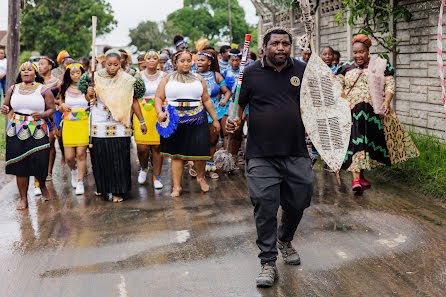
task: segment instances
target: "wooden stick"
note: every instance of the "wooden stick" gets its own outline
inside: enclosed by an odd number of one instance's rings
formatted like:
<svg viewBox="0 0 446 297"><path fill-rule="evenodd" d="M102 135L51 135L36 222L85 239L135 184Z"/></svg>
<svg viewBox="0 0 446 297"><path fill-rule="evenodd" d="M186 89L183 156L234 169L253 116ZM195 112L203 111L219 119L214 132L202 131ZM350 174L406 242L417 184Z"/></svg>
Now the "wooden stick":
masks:
<svg viewBox="0 0 446 297"><path fill-rule="evenodd" d="M91 74L91 85L94 89L95 84L94 83L94 77L96 62L96 34L97 20L97 16L92 16L92 53ZM89 142L89 148L93 148L92 139L92 109L90 104L89 125L89 133L90 137Z"/></svg>

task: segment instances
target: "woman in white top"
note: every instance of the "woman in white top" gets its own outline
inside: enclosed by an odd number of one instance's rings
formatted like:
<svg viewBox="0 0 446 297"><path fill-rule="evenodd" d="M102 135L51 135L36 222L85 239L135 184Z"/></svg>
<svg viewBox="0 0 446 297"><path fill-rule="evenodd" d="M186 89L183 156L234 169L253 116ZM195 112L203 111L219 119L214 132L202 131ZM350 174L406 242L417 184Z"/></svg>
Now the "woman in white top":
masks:
<svg viewBox="0 0 446 297"><path fill-rule="evenodd" d="M147 132L144 136L141 132L140 123L136 115L134 115L133 120L134 138L137 145L137 150L139 162L141 166L138 178L139 184L144 184L147 178L149 157L150 153L153 169L153 184L155 189L160 189L164 186L161 182L162 157L160 153L160 136L156 129L157 116L154 107L154 102L155 94L159 84L164 77L164 73L156 69L158 68L159 62L159 56L157 52L152 49L145 54L144 59L146 67L140 74L141 78L144 82L146 91L143 97L139 99L139 102L143 117L147 127Z"/></svg>
<svg viewBox="0 0 446 297"><path fill-rule="evenodd" d="M160 125L157 128L164 126L167 117L166 110L169 112L169 122L175 123L174 118L178 119L177 125L173 130L168 128L169 132L164 133L162 129L159 129L161 136L161 155L171 158L171 163L173 182L173 188L171 196L176 197L180 196L182 191L181 181L184 165L184 161L194 161L195 168L197 171L197 181L202 191L207 192L209 187L205 180L205 169L206 161L210 159L209 128L206 114L206 110L213 120L214 132L218 133L220 129L220 125L211 99L208 93L205 80L200 76L190 72L193 62L191 53L187 51L182 51L175 54L173 61L177 70L167 76L160 82L155 99L155 107Z"/></svg>
<svg viewBox="0 0 446 297"><path fill-rule="evenodd" d="M131 190L130 142L132 134L131 116L133 112L140 120L142 134L146 133L147 129L141 111L138 99L144 96L145 90L144 82L138 77L133 77L121 69L121 53L112 49L105 53L106 58L105 68L94 73L94 88L91 84L91 74L85 73L79 80L78 87L90 100L91 110L90 115L91 129L90 133L92 146L90 153L92 167L98 193L105 194L115 202L121 202L126 194Z"/></svg>
<svg viewBox="0 0 446 297"><path fill-rule="evenodd" d="M39 76L37 68L32 62L26 62L20 66L20 73L15 85L10 88L6 93L5 102L1 107L1 114L8 114L13 108L14 114L7 127L6 132L7 136L6 141L6 159L5 168L6 174L16 175L17 183L22 202L17 207L18 211L28 208L27 193L30 176L35 176L40 184L42 195L45 201L50 200L50 194L45 184L48 173L49 155L50 147L48 134L49 130L45 120L49 118L55 111L54 104L54 97L52 93L43 83L43 79Z"/></svg>
<svg viewBox="0 0 446 297"><path fill-rule="evenodd" d="M71 186L77 190L75 192L78 196L84 194L84 180L87 165L86 156L87 147L89 143L89 103L82 92L78 89L77 84L84 71L82 64L78 63L73 63L68 65L64 74L63 83L61 89L61 104L59 109L63 114L63 123L62 136L65 154L65 159L71 170Z"/></svg>
<svg viewBox="0 0 446 297"><path fill-rule="evenodd" d="M0 49L0 98L1 100L2 93L4 97L6 94L6 81L7 65L7 61L5 51L5 49L1 48Z"/></svg>

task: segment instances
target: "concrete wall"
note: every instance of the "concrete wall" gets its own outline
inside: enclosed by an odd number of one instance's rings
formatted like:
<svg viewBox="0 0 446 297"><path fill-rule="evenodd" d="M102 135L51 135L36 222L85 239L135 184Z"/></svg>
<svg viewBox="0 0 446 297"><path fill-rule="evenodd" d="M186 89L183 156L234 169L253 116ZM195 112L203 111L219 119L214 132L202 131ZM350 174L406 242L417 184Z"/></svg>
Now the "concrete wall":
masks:
<svg viewBox="0 0 446 297"><path fill-rule="evenodd" d="M446 140L446 122L443 107L436 55L437 47L436 38L440 1L399 0L399 5L406 5L413 15L412 20L408 23L400 21L395 24L396 35L401 41L399 48L400 52L393 63L396 70L396 78L397 92L394 100L395 108L401 122L417 131L427 131L436 136ZM351 55L350 44L352 35L358 32L358 27L339 26L334 23L334 16L340 9L342 1L338 0L321 0L315 16L316 21L315 28L316 34L315 39L317 51L323 46L329 45L340 51L342 56L341 61L346 61ZM298 36L303 34L303 27L300 21L301 16L297 13L282 11L276 15L277 23L292 28L293 34ZM262 32L272 26L271 17L263 14L262 23ZM300 52L296 47L293 52L297 56ZM446 25L442 29L446 33ZM446 50L446 41L443 46Z"/></svg>

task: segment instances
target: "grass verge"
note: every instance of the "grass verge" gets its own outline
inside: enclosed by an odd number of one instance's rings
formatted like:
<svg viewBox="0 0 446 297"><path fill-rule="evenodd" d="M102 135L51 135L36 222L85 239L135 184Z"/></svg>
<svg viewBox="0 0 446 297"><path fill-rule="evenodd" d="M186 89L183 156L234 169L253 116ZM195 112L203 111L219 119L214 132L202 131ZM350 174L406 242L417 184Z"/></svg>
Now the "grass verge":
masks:
<svg viewBox="0 0 446 297"><path fill-rule="evenodd" d="M440 199L442 202L446 202L446 145L442 143L439 139L431 135L430 136L426 130L426 134L411 133L412 138L420 152L420 156L403 163L387 167L380 167L375 170L375 173L394 180L405 183L417 191L429 196Z"/></svg>

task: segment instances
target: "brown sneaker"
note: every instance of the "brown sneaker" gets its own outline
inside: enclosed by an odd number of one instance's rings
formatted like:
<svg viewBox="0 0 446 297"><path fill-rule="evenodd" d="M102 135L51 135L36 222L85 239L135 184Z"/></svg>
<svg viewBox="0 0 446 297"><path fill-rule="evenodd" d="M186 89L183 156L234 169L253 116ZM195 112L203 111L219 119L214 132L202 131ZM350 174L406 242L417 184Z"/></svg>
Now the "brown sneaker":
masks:
<svg viewBox="0 0 446 297"><path fill-rule="evenodd" d="M275 280L279 277L277 268L275 264L267 264L269 263L262 265L262 270L256 279L256 283L257 287L269 287L273 286Z"/></svg>
<svg viewBox="0 0 446 297"><path fill-rule="evenodd" d="M277 242L277 246L281 253L284 260L286 264L293 265L300 265L301 263L300 257L296 250L293 247L290 242L283 243Z"/></svg>

